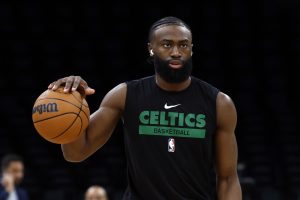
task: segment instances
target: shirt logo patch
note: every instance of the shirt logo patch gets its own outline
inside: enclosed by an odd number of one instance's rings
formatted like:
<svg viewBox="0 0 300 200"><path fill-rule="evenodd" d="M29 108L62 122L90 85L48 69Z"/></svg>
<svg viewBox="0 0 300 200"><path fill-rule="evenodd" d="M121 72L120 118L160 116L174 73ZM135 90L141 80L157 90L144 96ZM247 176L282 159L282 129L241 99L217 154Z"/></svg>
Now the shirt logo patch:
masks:
<svg viewBox="0 0 300 200"><path fill-rule="evenodd" d="M198 138L205 138L206 132L206 115L204 114L176 112L167 111L151 110L145 110L140 113L139 118L139 134L143 135L164 136L175 138L175 137Z"/></svg>
<svg viewBox="0 0 300 200"><path fill-rule="evenodd" d="M165 109L168 109L176 107L182 104L170 105L168 107L167 102L164 106Z"/></svg>
<svg viewBox="0 0 300 200"><path fill-rule="evenodd" d="M169 138L168 141L168 152L175 152L175 139L173 138Z"/></svg>

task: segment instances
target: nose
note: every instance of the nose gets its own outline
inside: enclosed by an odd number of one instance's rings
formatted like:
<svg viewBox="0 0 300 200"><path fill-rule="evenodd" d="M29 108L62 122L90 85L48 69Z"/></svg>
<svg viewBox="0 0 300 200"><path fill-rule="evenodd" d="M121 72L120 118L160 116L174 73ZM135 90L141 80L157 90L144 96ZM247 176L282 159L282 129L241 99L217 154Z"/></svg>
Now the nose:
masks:
<svg viewBox="0 0 300 200"><path fill-rule="evenodd" d="M182 57L181 56L181 54L177 46L174 46L171 51L171 57L176 58Z"/></svg>

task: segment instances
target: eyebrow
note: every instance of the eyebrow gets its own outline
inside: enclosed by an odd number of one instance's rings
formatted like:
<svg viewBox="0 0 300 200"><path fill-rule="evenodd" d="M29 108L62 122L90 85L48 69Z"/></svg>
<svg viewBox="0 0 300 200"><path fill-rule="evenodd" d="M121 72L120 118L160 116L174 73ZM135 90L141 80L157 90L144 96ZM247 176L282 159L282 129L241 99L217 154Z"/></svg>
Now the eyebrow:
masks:
<svg viewBox="0 0 300 200"><path fill-rule="evenodd" d="M174 40L167 39L163 39L163 40L160 41L162 42L173 42ZM180 40L179 43L187 43L190 41L187 39L183 39L185 40Z"/></svg>

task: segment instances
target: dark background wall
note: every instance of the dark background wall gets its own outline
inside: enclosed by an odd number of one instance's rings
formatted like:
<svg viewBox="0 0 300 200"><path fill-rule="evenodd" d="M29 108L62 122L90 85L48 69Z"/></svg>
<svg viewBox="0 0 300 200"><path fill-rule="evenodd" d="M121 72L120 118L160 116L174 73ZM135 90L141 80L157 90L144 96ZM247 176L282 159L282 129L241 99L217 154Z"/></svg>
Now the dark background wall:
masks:
<svg viewBox="0 0 300 200"><path fill-rule="evenodd" d="M120 199L126 185L126 165L124 157L121 123L117 128L111 139L104 147L82 163L68 163L63 159L59 145L52 144L42 139L34 129L31 119L31 109L36 98L47 88L48 84L57 79L69 75L80 75L96 90L96 94L87 98L91 111L95 111L106 93L113 87L121 82L153 74L153 67L146 62L148 56L147 45L148 30L153 22L163 17L171 15L181 18L191 26L193 32L194 48L194 75L214 85L232 97L238 110L238 124L236 132L239 149L239 172L245 195L244 199L299 199L300 180L299 111L299 77L296 71L299 66L300 34L299 1L268 0L254 1L231 1L222 2L210 1L193 2L186 1L176 2L142 2L135 4L121 1L101 2L94 1L65 4L61 2L0 2L0 22L1 44L0 64L1 68L0 77L1 98L0 157L7 153L18 153L24 157L26 166L26 174L23 186L28 189L32 199L81 199L85 189L92 184L104 185L112 199Z"/></svg>

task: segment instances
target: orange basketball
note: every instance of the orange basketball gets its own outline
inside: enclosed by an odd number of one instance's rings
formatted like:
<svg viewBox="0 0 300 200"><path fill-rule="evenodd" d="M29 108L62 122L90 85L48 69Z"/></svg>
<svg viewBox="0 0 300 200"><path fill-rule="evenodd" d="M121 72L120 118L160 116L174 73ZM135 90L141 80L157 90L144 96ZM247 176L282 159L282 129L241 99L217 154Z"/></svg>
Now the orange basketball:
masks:
<svg viewBox="0 0 300 200"><path fill-rule="evenodd" d="M45 139L53 143L60 144L64 144L69 143L77 139L83 132L83 130L87 128L89 121L90 111L88 105L86 101L77 90L71 93L63 93L63 88L59 88L55 91L47 90L40 95L35 101L32 113L32 117L35 128L40 135Z"/></svg>

